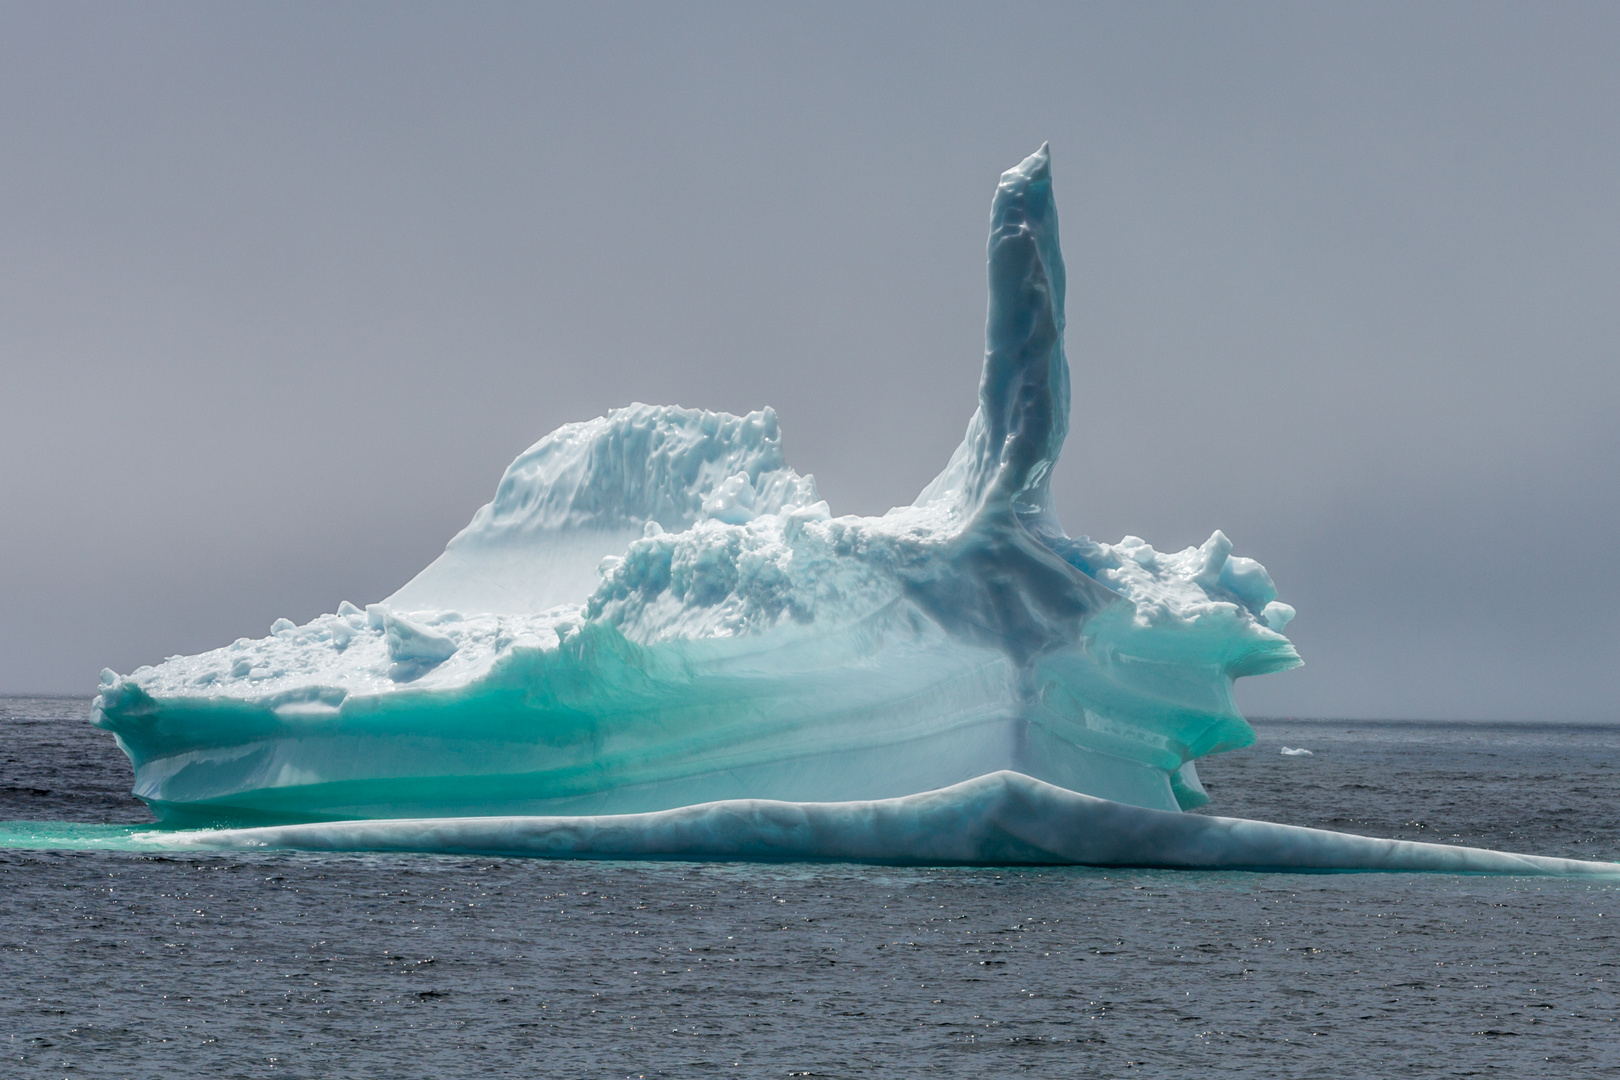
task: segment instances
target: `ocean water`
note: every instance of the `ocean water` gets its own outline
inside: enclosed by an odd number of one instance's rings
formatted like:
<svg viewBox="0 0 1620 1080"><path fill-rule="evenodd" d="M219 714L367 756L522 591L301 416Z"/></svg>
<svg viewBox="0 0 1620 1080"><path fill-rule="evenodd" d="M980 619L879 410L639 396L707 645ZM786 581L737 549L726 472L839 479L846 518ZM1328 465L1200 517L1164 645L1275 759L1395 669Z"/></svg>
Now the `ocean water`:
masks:
<svg viewBox="0 0 1620 1080"><path fill-rule="evenodd" d="M1305 875L1148 871L578 862L310 854L166 855L0 851L0 1075L24 1077L565 1077L1176 1076L1307 1077L1620 1075L1620 906L1615 885L1589 881L1373 874ZM1368 833L1595 859L1620 859L1620 726L1257 721L1258 745L1200 766L1215 812ZM88 727L86 700L0 699L0 818L92 822L150 821L128 792L129 768L106 735Z"/></svg>

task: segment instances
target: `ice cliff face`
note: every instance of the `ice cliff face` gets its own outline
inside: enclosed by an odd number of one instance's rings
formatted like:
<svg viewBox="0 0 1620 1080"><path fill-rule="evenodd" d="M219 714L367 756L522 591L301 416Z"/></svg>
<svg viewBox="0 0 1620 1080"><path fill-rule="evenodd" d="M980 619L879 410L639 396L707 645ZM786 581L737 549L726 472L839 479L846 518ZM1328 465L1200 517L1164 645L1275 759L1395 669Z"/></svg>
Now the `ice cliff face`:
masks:
<svg viewBox="0 0 1620 1080"><path fill-rule="evenodd" d="M960 448L915 502L877 518L833 517L812 482L785 465L775 413L724 414L637 405L548 434L509 466L492 499L429 567L381 604L341 607L300 627L281 619L269 637L103 679L98 722L115 733L136 767L136 792L168 819L242 822L469 813L624 813L736 798L829 801L899 797L1006 769L1087 794L1164 810L1203 802L1193 760L1253 740L1231 697L1231 680L1300 663L1281 630L1291 616L1264 569L1216 532L1203 546L1163 555L1133 536L1111 546L1064 534L1048 486L1069 425L1069 371L1063 348L1064 273L1046 148L1002 176L991 210L986 354L977 408Z"/></svg>

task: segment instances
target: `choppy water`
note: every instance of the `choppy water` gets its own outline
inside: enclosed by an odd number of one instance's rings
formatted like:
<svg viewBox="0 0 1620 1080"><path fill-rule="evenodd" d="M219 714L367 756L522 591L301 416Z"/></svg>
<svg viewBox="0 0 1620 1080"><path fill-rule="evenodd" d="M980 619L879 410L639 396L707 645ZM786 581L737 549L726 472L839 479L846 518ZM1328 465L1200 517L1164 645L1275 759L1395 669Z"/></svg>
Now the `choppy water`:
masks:
<svg viewBox="0 0 1620 1080"><path fill-rule="evenodd" d="M162 855L0 851L0 1074L27 1077L311 1077L938 1076L1225 1075L1253 1077L1620 1075L1620 945L1616 886L1588 881L1457 878L1434 875L1329 875L605 863L301 854ZM1216 812L1385 835L1599 859L1620 859L1620 727L1260 721L1260 744L1201 767ZM106 736L87 727L85 701L0 699L0 817L112 823L151 820L127 794L129 770ZM1280 746L1311 748L1312 756L1281 756Z"/></svg>

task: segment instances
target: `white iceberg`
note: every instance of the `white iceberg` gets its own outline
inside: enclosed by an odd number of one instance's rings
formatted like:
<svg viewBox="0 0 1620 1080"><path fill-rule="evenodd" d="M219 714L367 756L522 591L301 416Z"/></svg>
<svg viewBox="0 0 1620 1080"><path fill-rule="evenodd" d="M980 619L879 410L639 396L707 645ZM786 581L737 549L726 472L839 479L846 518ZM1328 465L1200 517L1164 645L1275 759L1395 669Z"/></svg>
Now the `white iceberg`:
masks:
<svg viewBox="0 0 1620 1080"><path fill-rule="evenodd" d="M910 799L983 801L983 788L1039 792L1056 828L1099 800L1121 813L1173 812L1206 802L1194 761L1254 740L1232 699L1232 680L1300 664L1282 629L1293 616L1260 563L1236 555L1220 531L1199 547L1163 554L1135 536L1112 545L1066 535L1048 487L1069 423L1069 371L1063 350L1064 277L1046 147L1003 175L990 214L988 339L977 409L951 461L914 502L876 518L838 517L784 460L776 415L768 408L742 416L639 404L551 433L511 463L491 500L432 564L379 605L348 605L299 627L279 619L268 636L103 679L96 715L134 763L136 792L166 824L274 825L343 819L393 819L366 826L301 826L316 844L513 849L490 834L550 836L587 835L646 832L645 854L764 852L747 831L758 807L790 804L845 838L782 849L806 857L1014 859L1016 845L980 848L902 829L863 847L848 823ZM669 830L670 820L722 823L743 833L703 844ZM1085 845L1053 843L1035 861L1087 860ZM1123 861L1175 865L1144 848ZM1285 865L1249 852L1228 865ZM602 852L636 853L636 843L615 841Z"/></svg>

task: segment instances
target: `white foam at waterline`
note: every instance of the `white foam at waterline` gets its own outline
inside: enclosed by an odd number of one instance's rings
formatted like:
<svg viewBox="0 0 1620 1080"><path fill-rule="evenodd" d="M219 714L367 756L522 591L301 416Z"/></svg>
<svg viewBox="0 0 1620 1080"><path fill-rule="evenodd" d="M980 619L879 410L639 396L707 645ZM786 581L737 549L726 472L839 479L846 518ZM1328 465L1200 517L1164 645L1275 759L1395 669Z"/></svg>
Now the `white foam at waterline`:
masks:
<svg viewBox="0 0 1620 1080"><path fill-rule="evenodd" d="M832 803L790 803L767 800L722 801L644 814L566 817L515 816L351 821L160 834L164 848L419 852L565 858L648 858L859 861L908 864L1077 865L1223 870L1407 871L1479 874L1620 877L1620 865L1370 837L1266 822L1145 809L1078 794L1014 772L1000 771L942 789L893 799Z"/></svg>

